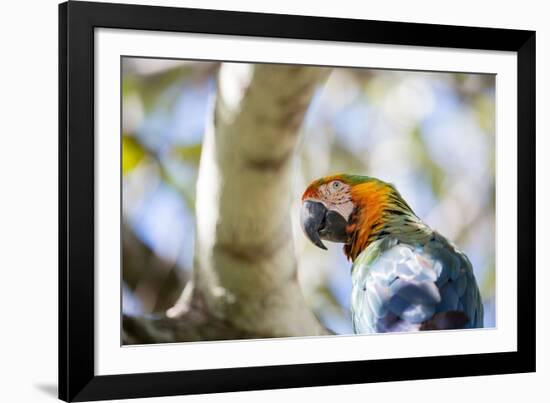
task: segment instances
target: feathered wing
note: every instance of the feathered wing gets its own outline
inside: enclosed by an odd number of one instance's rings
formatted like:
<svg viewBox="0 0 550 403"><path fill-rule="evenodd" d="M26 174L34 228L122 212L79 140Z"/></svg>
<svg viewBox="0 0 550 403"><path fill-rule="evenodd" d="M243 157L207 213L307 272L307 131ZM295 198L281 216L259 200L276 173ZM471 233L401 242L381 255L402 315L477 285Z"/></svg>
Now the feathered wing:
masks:
<svg viewBox="0 0 550 403"><path fill-rule="evenodd" d="M355 333L372 333L404 331L483 327L483 308L478 288L469 259L439 234L435 233L430 239L421 244L411 244L391 238L375 241L357 257L352 268L352 277L353 285L351 306Z"/></svg>

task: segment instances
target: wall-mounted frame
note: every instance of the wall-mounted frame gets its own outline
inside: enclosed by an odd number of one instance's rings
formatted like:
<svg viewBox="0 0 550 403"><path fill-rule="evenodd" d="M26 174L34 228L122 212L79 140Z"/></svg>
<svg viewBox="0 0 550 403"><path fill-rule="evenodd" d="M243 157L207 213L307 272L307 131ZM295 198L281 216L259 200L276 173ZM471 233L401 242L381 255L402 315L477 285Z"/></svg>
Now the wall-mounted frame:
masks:
<svg viewBox="0 0 550 403"><path fill-rule="evenodd" d="M528 372L535 371L535 33L531 31L282 15L70 1L59 5L59 398L68 401L78 401L389 381ZM497 106L499 93L513 94L510 116L497 107L496 126L497 148L510 141L509 150L514 158L505 162L513 172L508 191L514 203L510 206L500 205L500 215L509 207L513 210L513 232L497 222L497 238L507 232L513 241L500 251L518 258L498 261L497 267L507 265L499 277L503 283L500 303L511 302L510 317L495 328L506 332L511 344L490 350L449 351L390 356L330 354L341 343L370 343L368 338L330 336L315 347L319 358L284 356L293 343L308 343L308 339L267 341L198 343L202 353L189 356L186 365L177 362L177 351L186 348L181 343L134 347L122 346L119 339L104 342L109 326L103 319L106 305L112 306L118 325L114 332L119 332L122 325L120 283L113 294L104 285L106 269L120 276L120 255L110 256L111 265L97 255L102 238L98 223L106 202L119 212L121 195L100 190L105 176L113 176L118 187L121 179L120 132L98 123L109 120L121 128L121 109L108 118L103 101L118 93L114 109L121 107L121 83L120 64L125 56L240 61L322 66L365 67L365 62L345 59L350 51L356 54L389 54L388 65L368 66L383 69L451 71L452 55L466 63L458 70L491 73L497 76ZM443 52L448 58L434 57L433 67L415 67L415 60L403 59L403 52ZM506 55L510 69L501 73L476 57ZM250 352L238 351L242 360L228 363L235 345L250 346ZM278 350L279 359L254 360L267 348ZM260 54L263 42L269 54L274 48L292 50L287 56ZM120 251L120 219L112 223L115 235L115 249ZM113 158L109 163L105 146L114 138ZM124 363L126 352L132 349L146 355L131 357ZM291 55L307 54L311 46L311 58L293 60ZM433 345L446 342L426 333ZM499 75L511 78L512 86L498 80ZM134 360L140 360L142 367L131 370ZM505 194L497 192L497 207ZM106 355L119 362L105 362ZM173 357L174 362L166 363L166 356ZM182 46L197 41L193 48ZM352 352L355 347L350 344L346 351Z"/></svg>

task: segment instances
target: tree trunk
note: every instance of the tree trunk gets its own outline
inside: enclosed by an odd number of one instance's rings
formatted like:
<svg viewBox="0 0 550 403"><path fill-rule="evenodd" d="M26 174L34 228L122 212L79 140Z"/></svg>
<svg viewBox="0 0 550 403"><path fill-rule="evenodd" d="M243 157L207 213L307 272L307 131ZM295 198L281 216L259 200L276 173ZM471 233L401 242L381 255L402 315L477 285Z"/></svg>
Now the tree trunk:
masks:
<svg viewBox="0 0 550 403"><path fill-rule="evenodd" d="M294 156L304 115L316 88L328 75L328 69L299 66L236 64L223 64L219 73L218 90L211 123L205 135L197 185L195 258L193 278L175 306L166 312L168 316L155 324L142 319L125 318L124 326L127 342L179 341L209 339L320 335L328 332L320 324L305 303L297 279L297 268L290 219Z"/></svg>

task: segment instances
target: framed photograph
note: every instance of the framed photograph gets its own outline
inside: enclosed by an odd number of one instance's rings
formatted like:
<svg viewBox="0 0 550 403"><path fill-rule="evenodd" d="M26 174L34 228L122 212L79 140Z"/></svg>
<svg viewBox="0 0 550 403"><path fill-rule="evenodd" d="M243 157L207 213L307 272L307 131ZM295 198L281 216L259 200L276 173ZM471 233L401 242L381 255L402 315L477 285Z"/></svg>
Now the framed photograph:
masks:
<svg viewBox="0 0 550 403"><path fill-rule="evenodd" d="M535 32L529 31L69 1L59 5L59 398L78 401L528 372L535 371Z"/></svg>

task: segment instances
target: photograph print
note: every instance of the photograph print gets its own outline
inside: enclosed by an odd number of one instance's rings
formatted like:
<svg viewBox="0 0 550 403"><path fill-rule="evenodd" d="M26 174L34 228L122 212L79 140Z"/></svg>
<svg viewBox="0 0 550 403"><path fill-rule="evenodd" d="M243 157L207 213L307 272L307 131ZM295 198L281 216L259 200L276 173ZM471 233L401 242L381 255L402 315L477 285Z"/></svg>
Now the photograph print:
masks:
<svg viewBox="0 0 550 403"><path fill-rule="evenodd" d="M128 345L273 338L440 331L476 331L497 326L495 307L495 74L486 74L170 59L125 56L121 58L122 248L122 314L121 344Z"/></svg>

